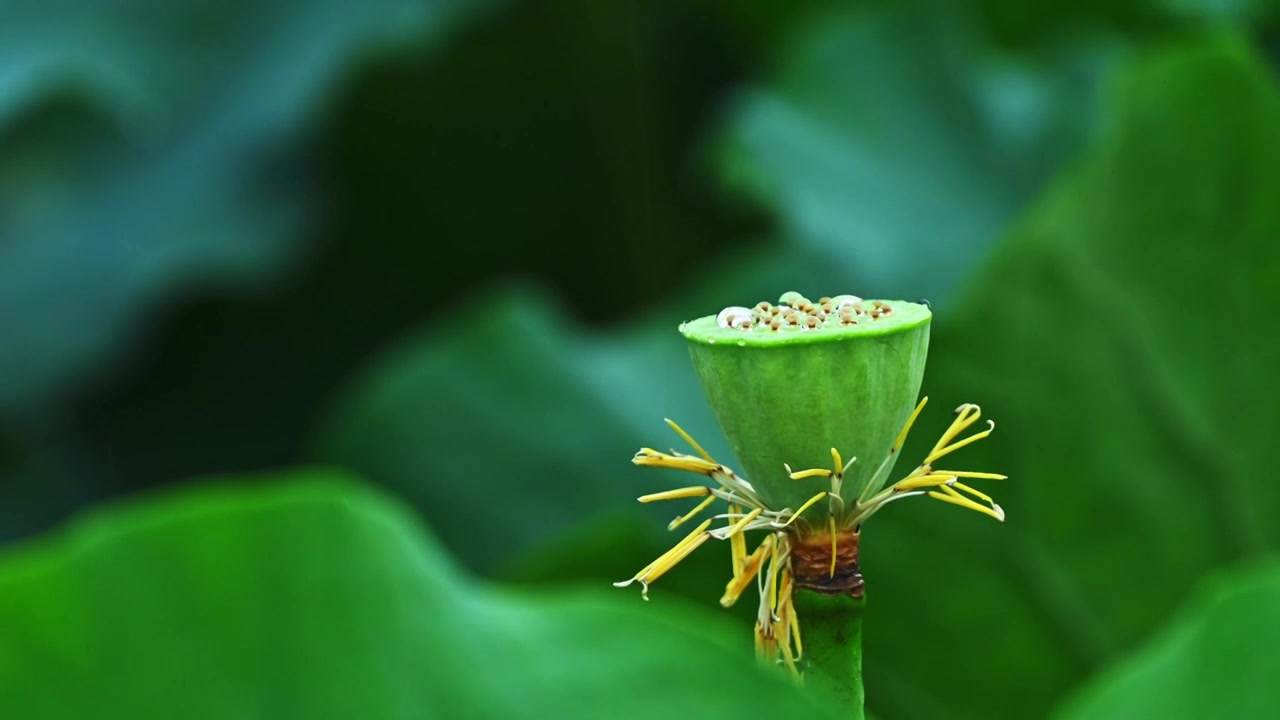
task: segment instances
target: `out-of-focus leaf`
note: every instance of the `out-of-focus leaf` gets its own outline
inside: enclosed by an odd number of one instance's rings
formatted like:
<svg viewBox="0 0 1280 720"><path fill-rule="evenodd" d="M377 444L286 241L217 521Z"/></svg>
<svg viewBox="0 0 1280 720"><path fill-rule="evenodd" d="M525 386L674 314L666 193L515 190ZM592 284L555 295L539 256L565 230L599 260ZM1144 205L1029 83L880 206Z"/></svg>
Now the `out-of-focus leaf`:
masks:
<svg viewBox="0 0 1280 720"><path fill-rule="evenodd" d="M185 3L157 9L155 3L127 0L55 5L22 0L0 8L0 197L0 408L5 416L47 410L45 403L60 399L138 331L140 318L160 298L188 285L238 286L279 270L298 249L295 233L300 217L302 173L277 173L267 166L274 155L290 149L331 83L351 59L373 42L422 37L476 2L384 0L379 2Z"/></svg>
<svg viewBox="0 0 1280 720"><path fill-rule="evenodd" d="M481 572L497 572L529 546L607 510L633 505L646 488L675 486L682 478L634 467L628 460L644 444L674 445L681 440L663 425L663 417L676 417L717 451L724 447L693 375L674 324L641 328L633 334L610 338L589 336L568 327L544 296L529 292L487 299L485 306L444 330L432 328L408 342L351 386L330 410L315 445L320 460L349 467L407 497L425 513L451 550ZM648 515L658 529L657 515Z"/></svg>
<svg viewBox="0 0 1280 720"><path fill-rule="evenodd" d="M858 0L813 0L803 3L780 3L773 0L695 0L694 5L710 8L722 20L736 41L750 48L752 59L759 65L766 66L786 49L785 39L796 25L802 24L816 14L839 8L847 9L854 4L865 5L869 3Z"/></svg>
<svg viewBox="0 0 1280 720"><path fill-rule="evenodd" d="M1109 669L1058 710L1054 717L1093 720L1148 718L1187 720L1213 717L1264 718L1280 716L1280 684L1275 683L1275 669L1280 663L1280 648L1274 640L1280 636L1280 566L1273 562L1222 578L1149 641Z"/></svg>
<svg viewBox="0 0 1280 720"><path fill-rule="evenodd" d="M745 96L732 116L723 169L729 182L774 209L793 239L824 251L867 296L944 299L978 263L986 246L1064 161L1072 157L1088 134L1098 74L1111 64L1116 49L1096 37L1029 61L995 54L952 6L911 3L891 9L819 17L795 37L773 80Z"/></svg>
<svg viewBox="0 0 1280 720"><path fill-rule="evenodd" d="M994 38L1007 46L1034 47L1063 32L1087 26L1105 25L1133 31L1155 22L1158 15L1153 8L1154 0L1042 0L1032 5L1019 0L976 0L971 4L976 7L985 25L990 28Z"/></svg>
<svg viewBox="0 0 1280 720"><path fill-rule="evenodd" d="M402 509L339 475L301 470L266 487L213 488L114 510L80 521L66 534L0 558L0 716L38 720L96 718L508 718L512 717L647 718L658 712L684 717L833 716L777 673L764 672L751 657L723 641L725 628L690 611L660 618L593 593L531 594L498 591L460 576Z"/></svg>
<svg viewBox="0 0 1280 720"><path fill-rule="evenodd" d="M1153 632L1207 571L1280 546L1280 492L1269 476L1280 410L1266 399L1276 395L1280 342L1258 325L1280 312L1280 204L1280 96L1271 72L1246 44L1230 36L1187 41L1151 51L1126 70L1115 85L1105 138L1078 170L1062 180L1000 247L957 308L939 308L925 385L934 400L916 434L917 447L933 440L956 405L975 400L998 425L993 438L965 449L955 464L1009 474L1012 479L989 488L1009 514L1003 526L930 504L898 507L877 516L864 531L864 569L871 601L866 629L869 702L892 717L1038 717L1090 671Z"/></svg>
<svg viewBox="0 0 1280 720"><path fill-rule="evenodd" d="M1268 17L1275 18L1280 10L1272 0L1154 0L1153 4L1164 13L1174 18L1189 20L1229 21L1238 23L1261 21Z"/></svg>
<svg viewBox="0 0 1280 720"><path fill-rule="evenodd" d="M1276 17L1280 7L1270 0L1041 0L1032 4L1021 0L975 0L970 3L995 41L1006 47L1029 48L1040 47L1070 33L1107 28L1134 38L1150 37L1205 23L1226 21L1239 25L1254 24L1262 26Z"/></svg>

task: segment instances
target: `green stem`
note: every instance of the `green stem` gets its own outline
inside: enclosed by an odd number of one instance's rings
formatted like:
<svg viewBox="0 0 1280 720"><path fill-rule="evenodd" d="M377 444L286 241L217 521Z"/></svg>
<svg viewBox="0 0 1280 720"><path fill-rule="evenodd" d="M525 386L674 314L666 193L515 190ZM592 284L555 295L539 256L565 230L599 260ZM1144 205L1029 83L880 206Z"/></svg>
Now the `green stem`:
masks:
<svg viewBox="0 0 1280 720"><path fill-rule="evenodd" d="M835 697L849 712L845 717L860 720L864 718L864 692L862 680L862 623L866 598L855 599L847 595L831 596L807 590L798 590L794 597L797 615L801 622L805 669L805 681L807 685L821 688Z"/></svg>

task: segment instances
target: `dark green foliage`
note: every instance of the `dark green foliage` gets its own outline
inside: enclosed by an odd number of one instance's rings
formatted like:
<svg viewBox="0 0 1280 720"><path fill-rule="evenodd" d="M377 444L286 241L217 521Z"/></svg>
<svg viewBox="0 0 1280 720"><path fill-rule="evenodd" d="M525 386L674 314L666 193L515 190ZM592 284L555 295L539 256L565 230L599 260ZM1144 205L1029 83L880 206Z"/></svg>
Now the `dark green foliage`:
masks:
<svg viewBox="0 0 1280 720"><path fill-rule="evenodd" d="M864 662L868 708L882 718L1272 717L1280 712L1266 679L1277 615L1272 558L1280 545L1280 492L1271 476L1280 306L1280 98L1275 70L1276 16L1263 2L881 3L657 2L197 3L171 7L134 0L59 6L23 0L0 9L0 538L31 536L87 504L123 502L0 558L0 717L511 717L519 697L552 715L601 716L795 716L794 693L750 668L749 609L715 606L729 575L728 548L710 543L654 586L650 603L606 583L628 577L673 542L663 524L688 505L638 508L634 497L691 480L627 462L636 448L680 446L661 419L675 418L722 461L733 458L705 403L677 323L794 288L932 300L935 314L923 390L932 399L898 466L914 465L961 402L980 402L997 432L955 458L967 468L1011 475L988 489L1009 514L1004 525L933 502L901 502L872 518L861 545L868 592ZM345 467L399 500L323 472L222 475L306 463ZM145 502L134 495L213 474L213 488ZM447 561L406 514L417 513L453 558Z"/></svg>

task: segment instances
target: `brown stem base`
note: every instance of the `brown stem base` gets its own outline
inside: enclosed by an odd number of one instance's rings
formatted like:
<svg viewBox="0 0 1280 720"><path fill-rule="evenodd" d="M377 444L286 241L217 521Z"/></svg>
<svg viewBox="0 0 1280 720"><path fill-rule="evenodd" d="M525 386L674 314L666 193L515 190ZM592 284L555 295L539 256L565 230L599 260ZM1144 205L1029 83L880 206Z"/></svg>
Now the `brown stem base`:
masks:
<svg viewBox="0 0 1280 720"><path fill-rule="evenodd" d="M835 567L832 573L832 535L828 532L808 534L801 538L793 537L791 543L791 569L795 586L826 595L846 595L859 600L864 596L864 582L859 566L859 533L846 530L835 533Z"/></svg>

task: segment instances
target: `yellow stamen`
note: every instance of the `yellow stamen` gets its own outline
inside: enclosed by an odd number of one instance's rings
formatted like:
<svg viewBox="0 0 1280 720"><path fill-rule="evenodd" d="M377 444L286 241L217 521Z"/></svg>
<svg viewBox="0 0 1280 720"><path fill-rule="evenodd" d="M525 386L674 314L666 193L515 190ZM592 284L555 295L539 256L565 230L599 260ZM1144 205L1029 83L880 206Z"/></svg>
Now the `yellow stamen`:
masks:
<svg viewBox="0 0 1280 720"><path fill-rule="evenodd" d="M1005 480L1009 477L1001 474L992 473L965 471L939 470L932 471L937 474L952 475L958 478L986 479L995 480Z"/></svg>
<svg viewBox="0 0 1280 720"><path fill-rule="evenodd" d="M706 461L714 463L714 461L710 455L685 431L676 423L670 419L664 419L667 424L676 432Z"/></svg>
<svg viewBox="0 0 1280 720"><path fill-rule="evenodd" d="M890 450L890 455L896 453L904 443L914 423L928 401L928 397L926 396L921 399L903 427Z"/></svg>
<svg viewBox="0 0 1280 720"><path fill-rule="evenodd" d="M858 526L887 503L903 497L921 494L977 511L1001 521L1005 518L1004 511L987 495L956 481L961 478L1003 480L1008 477L1000 474L970 471L936 470L932 466L935 460L990 435L994 428L994 423L988 419L989 428L959 440L955 439L981 418L980 406L973 404L965 404L956 409L956 417L934 446L928 457L907 476L872 497L859 498L861 506L849 523ZM867 496L874 483L868 483L862 494ZM988 507L976 502L973 498L986 502ZM893 457L886 457L886 463Z"/></svg>
<svg viewBox="0 0 1280 720"><path fill-rule="evenodd" d="M981 415L980 407L974 404L965 404L957 408L957 416L948 429L940 438L923 464L932 465L933 461L990 434L995 424L988 421L991 426L988 430L976 434L964 440L951 444L952 440L978 420Z"/></svg>
<svg viewBox="0 0 1280 720"><path fill-rule="evenodd" d="M730 541L732 560L732 568L734 576L740 574L747 555L745 535L742 533L736 533L730 537ZM730 513L735 514L741 512L740 506L730 503L729 508Z"/></svg>
<svg viewBox="0 0 1280 720"><path fill-rule="evenodd" d="M988 436L994 431L994 422L988 421L990 427L986 430L977 433L934 452L926 458L925 464L930 465L936 460L959 449Z"/></svg>
<svg viewBox="0 0 1280 720"><path fill-rule="evenodd" d="M639 502L644 503L687 498L708 496L713 494L711 488L704 486L691 486L687 487L645 495L638 498Z"/></svg>
<svg viewBox="0 0 1280 720"><path fill-rule="evenodd" d="M792 515L781 527L785 527L789 526L793 523L807 510L815 504L830 495L826 490L817 494L807 501L796 511Z"/></svg>
<svg viewBox="0 0 1280 720"><path fill-rule="evenodd" d="M775 613L777 605L778 546L776 542L770 549L770 561L768 575L766 581L768 588L768 606L770 613Z"/></svg>
<svg viewBox="0 0 1280 720"><path fill-rule="evenodd" d="M934 473L924 475L911 477L895 484L892 489L896 493L907 492L927 487L934 487L951 483L956 479L954 475L946 475Z"/></svg>
<svg viewBox="0 0 1280 720"><path fill-rule="evenodd" d="M767 627L757 622L756 629L756 646L757 658L762 661L766 661L773 662L777 654L776 643L776 639L773 634L772 627Z"/></svg>
<svg viewBox="0 0 1280 720"><path fill-rule="evenodd" d="M788 673L791 677L797 679L800 677L789 641L789 624L788 619L784 617L780 623L779 638L777 642L779 653L782 657Z"/></svg>
<svg viewBox="0 0 1280 720"><path fill-rule="evenodd" d="M786 466L791 479L796 480L805 479L813 477L831 477L832 473L830 470L818 468L797 472L791 472L789 466Z"/></svg>
<svg viewBox="0 0 1280 720"><path fill-rule="evenodd" d="M893 460L908 436L916 420L928 401L928 397L924 396L920 401L902 428L894 443L880 465L863 487L857 499L858 503L865 503L882 485L884 476ZM922 468L917 468L917 474Z"/></svg>
<svg viewBox="0 0 1280 720"><path fill-rule="evenodd" d="M671 468L708 475L720 469L721 465L692 456L664 453L648 448L642 448L633 458L632 462L636 465Z"/></svg>
<svg viewBox="0 0 1280 720"><path fill-rule="evenodd" d="M952 485L955 490L963 491L975 496L988 503L993 503L993 499L989 496L971 487L957 482Z"/></svg>
<svg viewBox="0 0 1280 720"><path fill-rule="evenodd" d="M791 600L792 588L792 581L789 571L784 570L782 574L779 602L779 611L780 627L778 634L779 650L790 675L795 677L799 675L791 645L791 632L790 628L794 615L794 607Z"/></svg>
<svg viewBox="0 0 1280 720"><path fill-rule="evenodd" d="M936 452L948 443L980 418L980 409L977 405L965 403L956 409L956 418L935 444L932 452Z"/></svg>
<svg viewBox="0 0 1280 720"><path fill-rule="evenodd" d="M784 569L781 574L779 597L780 607L784 607L790 602L793 586L790 570Z"/></svg>
<svg viewBox="0 0 1280 720"><path fill-rule="evenodd" d="M835 520L834 515L829 515L829 532L832 538L831 561L829 572L829 577L834 578L837 565L837 559L838 545Z"/></svg>
<svg viewBox="0 0 1280 720"><path fill-rule="evenodd" d="M708 519L687 535L674 546L642 569L630 579L614 583L615 587L624 587L636 581L647 583L650 579L650 573L661 564L665 563L680 552L685 547L695 542L700 545L707 536L703 533L712 524L712 519Z"/></svg>
<svg viewBox="0 0 1280 720"><path fill-rule="evenodd" d="M647 584L654 582L678 564L712 536L704 532L697 535L694 539L678 549L653 567L641 580Z"/></svg>
<svg viewBox="0 0 1280 720"><path fill-rule="evenodd" d="M821 468L815 468L797 472L793 471L789 465L784 463L784 467L791 479L796 480L805 479L813 477L838 477L842 475L846 467L844 464L841 456L836 448L831 448L831 454L833 461L834 471ZM854 458L849 462L851 463L857 458Z"/></svg>
<svg viewBox="0 0 1280 720"><path fill-rule="evenodd" d="M950 493L934 491L928 491L928 496L932 498L960 506L984 514L1002 522L1004 521L1004 512L997 504L990 507L984 506L954 492ZM944 490L949 490L949 486L942 486Z"/></svg>
<svg viewBox="0 0 1280 720"><path fill-rule="evenodd" d="M709 495L698 505L693 509L684 515L676 518L668 526L668 530L674 530L706 509L717 499L714 495Z"/></svg>
<svg viewBox="0 0 1280 720"><path fill-rule="evenodd" d="M767 576L764 582L765 588L761 588L761 604L757 618L757 630L760 640L757 645L761 653L760 659L774 663L780 657L778 627L782 621L781 600L785 598L780 594L779 587L780 576L785 570L782 565L788 555L785 535L774 533L776 539L769 549L769 566ZM789 641L789 635L781 639L784 643Z"/></svg>
<svg viewBox="0 0 1280 720"><path fill-rule="evenodd" d="M766 556L770 551L775 541L773 535L769 535L763 540L758 548L749 556L744 559L742 570L731 579L720 602L723 607L731 607L759 572Z"/></svg>
<svg viewBox="0 0 1280 720"><path fill-rule="evenodd" d="M932 467L926 464L918 466L909 474L901 480L899 482L907 481L932 473L933 471Z"/></svg>
<svg viewBox="0 0 1280 720"><path fill-rule="evenodd" d="M1004 512L989 496L957 480L1004 480L1006 476L993 473L933 470L934 461L990 435L995 425L965 437L960 437L982 417L979 406L965 403L922 463L904 478L887 488L884 483L888 470L929 400L923 396L904 423L888 454L847 509L842 498L841 481L856 457L846 463L837 448L830 448L832 467L795 471L787 464L785 469L791 479L829 478L830 487L806 500L796 511L769 511L753 486L713 459L700 444L671 419L665 421L695 451L696 455L642 448L632 459L638 465L677 469L704 475L703 484L644 495L638 499L644 503L699 497L698 505L669 524L672 531L708 510L718 498L727 500L728 514L708 519L630 579L614 585L623 586L639 581L647 595L649 584L664 576L709 539L722 539L730 542L733 574L720 601L725 608L734 605L748 586L755 584L760 599L755 625L755 643L758 656L772 664L785 664L790 674L799 678L797 661L803 656L802 636L794 602L795 581L790 571L788 534L777 529L789 527L825 498L829 501L827 526L831 536L830 576L838 570L839 538L837 527L857 527L883 505L904 496L925 495L1004 521ZM774 528L749 554L745 535L749 528ZM821 533L815 519L801 526ZM727 520L723 526L708 530L718 517Z"/></svg>
<svg viewBox="0 0 1280 720"><path fill-rule="evenodd" d="M730 538L741 534L744 528L753 521L760 516L763 511L761 508L756 508L730 526L725 536Z"/></svg>

